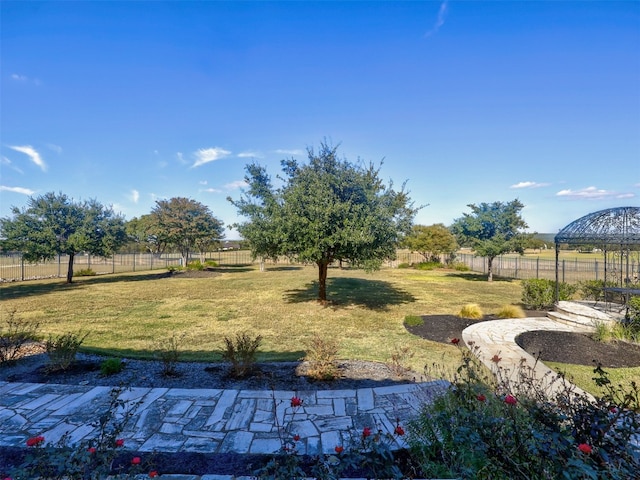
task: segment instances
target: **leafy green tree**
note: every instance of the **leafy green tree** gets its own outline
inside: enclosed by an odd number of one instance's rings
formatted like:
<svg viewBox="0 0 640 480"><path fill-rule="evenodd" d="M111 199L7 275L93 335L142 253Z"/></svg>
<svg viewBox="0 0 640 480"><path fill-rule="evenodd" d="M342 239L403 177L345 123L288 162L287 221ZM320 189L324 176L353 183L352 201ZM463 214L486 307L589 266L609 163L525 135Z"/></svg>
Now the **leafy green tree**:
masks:
<svg viewBox="0 0 640 480"><path fill-rule="evenodd" d="M123 218L110 208L105 208L95 200L75 202L65 195L51 192L36 198L30 197L26 208L12 207L13 218L0 218L0 236L3 249L20 251L26 261L35 261L52 258L59 254L65 254L69 256L67 272L67 283L72 283L74 258L77 253L84 252L103 257L107 257L113 254L119 246L125 243L126 237Z"/></svg>
<svg viewBox="0 0 640 480"><path fill-rule="evenodd" d="M248 221L235 226L244 239L249 240L254 257L274 257L284 255L302 262L315 263L318 268L318 300L326 301L326 282L329 265L334 261L347 261L351 266L372 269L378 269L384 259L394 258L398 242L409 232L416 210L404 189L394 190L393 185L385 186L379 178L379 169L370 164L366 166L352 164L337 157L335 148L322 143L317 154L308 148L308 164L302 166L294 159L282 161L282 187L274 188L265 168L254 164L247 165L245 179L249 187L240 200L228 199Z"/></svg>
<svg viewBox="0 0 640 480"><path fill-rule="evenodd" d="M403 245L413 252L417 252L423 256L425 261L429 261L432 257L436 257L442 254L453 254L458 247L455 237L447 227L441 223L429 226L419 225L414 225L410 233L404 240Z"/></svg>
<svg viewBox="0 0 640 480"><path fill-rule="evenodd" d="M214 216L208 207L194 200L182 197L175 197L168 200L158 200L151 213L151 224L156 228L157 242L169 245L176 249L182 254L183 264L187 264L191 252L195 250L203 252L205 248L219 242L223 236L223 223Z"/></svg>
<svg viewBox="0 0 640 480"><path fill-rule="evenodd" d="M466 205L471 209L471 213L464 213L462 217L455 220L451 228L459 243L464 246L471 246L477 255L486 256L488 260L488 281L492 281L492 268L493 260L499 255L510 252L524 253L524 247L529 236L521 230L529 227L519 214L524 207L520 200L516 199L508 203L498 202Z"/></svg>
<svg viewBox="0 0 640 480"><path fill-rule="evenodd" d="M159 257L167 248L167 244L165 240L160 234L159 228L156 217L150 214L146 214L139 217L135 217L126 223L126 229L129 241L135 245L138 251L148 252Z"/></svg>

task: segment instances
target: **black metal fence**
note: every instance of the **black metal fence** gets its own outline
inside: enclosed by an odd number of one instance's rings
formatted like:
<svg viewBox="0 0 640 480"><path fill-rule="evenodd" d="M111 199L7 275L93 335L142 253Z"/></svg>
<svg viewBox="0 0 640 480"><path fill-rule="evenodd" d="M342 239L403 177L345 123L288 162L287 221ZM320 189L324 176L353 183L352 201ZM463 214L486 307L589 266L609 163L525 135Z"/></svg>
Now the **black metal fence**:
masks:
<svg viewBox="0 0 640 480"><path fill-rule="evenodd" d="M181 266L182 258L176 254L156 255L145 253L122 253L109 258L104 258L87 255L76 255L74 259L74 275L81 274L84 269L99 275L160 269L166 269L171 266ZM9 282L48 278L65 278L67 273L68 256L62 255L50 261L33 263L25 262L19 254L0 255L0 282ZM541 278L555 280L555 260L536 257L500 256L493 260L493 275L518 279ZM604 280L604 259L576 259L561 259L559 266L559 277L561 281L572 283L585 280ZM249 250L232 250L228 251L211 252L204 255L195 255L191 260L213 260L222 266L260 264L259 260L253 260ZM455 261L464 264L474 272L487 273L488 265L487 258L465 253L456 253ZM399 251L396 259L387 263L388 267L394 268L403 263L418 263L424 260L421 255L404 251ZM639 278L640 262L632 262L631 267L632 277ZM267 265L292 263L284 257L275 262L267 260Z"/></svg>

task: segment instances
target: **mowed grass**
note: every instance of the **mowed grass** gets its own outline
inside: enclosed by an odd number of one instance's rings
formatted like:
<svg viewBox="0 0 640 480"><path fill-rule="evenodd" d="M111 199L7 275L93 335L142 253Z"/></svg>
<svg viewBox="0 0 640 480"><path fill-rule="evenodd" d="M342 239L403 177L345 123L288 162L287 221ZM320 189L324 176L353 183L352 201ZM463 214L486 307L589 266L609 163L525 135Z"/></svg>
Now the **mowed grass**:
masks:
<svg viewBox="0 0 640 480"><path fill-rule="evenodd" d="M258 360L280 361L297 360L303 357L309 340L316 334L340 341L340 358L387 362L399 348L408 347L415 353L410 365L419 372L427 363L457 363L459 356L456 348L418 338L408 333L403 326L404 316L437 313L456 313L465 303L479 303L485 312L497 311L503 304L520 302L521 289L518 281L496 281L488 284L481 275L448 271L418 271L402 269L386 269L370 274L357 270L330 269L328 284L329 303L324 305L317 303L317 270L313 267L273 267L262 273L252 266L219 269L220 275L207 278L166 277L165 272L140 272L116 275L77 278L70 286L57 279L5 284L1 288L3 316L15 311L16 318L39 320L43 337L70 332L90 332L83 345L84 350L111 355L135 358L152 358L160 343L173 335L184 336L179 346L185 360L219 361L224 337L246 331L263 337Z"/></svg>
<svg viewBox="0 0 640 480"><path fill-rule="evenodd" d="M224 337L245 331L264 338L258 354L258 361L289 361L302 359L309 340L316 334L340 342L339 358L389 362L392 354L407 346L415 354L406 365L421 373L426 366L438 365L451 372L459 365L460 354L456 347L418 338L407 332L402 323L407 315L457 314L463 305L476 302L484 313L497 313L505 304L518 304L521 299L521 283L517 280L494 279L490 284L482 274L441 270L424 271L386 268L371 274L358 270L330 268L328 286L329 303L323 306L317 302L317 270L313 267L282 266L269 268L264 273L252 266L220 268L218 276L206 278L167 277L164 270L78 278L69 286L59 279L3 284L0 288L2 322L14 310L15 317L40 321L42 337L72 332L89 332L82 349L112 356L152 359L161 344L174 335L181 339L179 345L184 360L208 362L219 361ZM596 394L590 367L548 364L565 373L584 389ZM628 369L611 369L612 381L628 385L632 381L640 382L640 367Z"/></svg>

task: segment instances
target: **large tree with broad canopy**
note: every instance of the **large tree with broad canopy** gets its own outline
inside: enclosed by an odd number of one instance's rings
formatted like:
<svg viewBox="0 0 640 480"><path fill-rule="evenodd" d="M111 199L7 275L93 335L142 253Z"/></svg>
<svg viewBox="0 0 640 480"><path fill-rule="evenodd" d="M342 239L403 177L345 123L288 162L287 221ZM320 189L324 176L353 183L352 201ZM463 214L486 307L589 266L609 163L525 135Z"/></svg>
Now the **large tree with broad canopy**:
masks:
<svg viewBox="0 0 640 480"><path fill-rule="evenodd" d="M314 263L318 268L318 301L327 301L326 281L329 265L334 261L348 262L350 266L368 269L379 268L383 260L394 258L398 242L409 232L416 211L405 189L395 190L392 184L385 186L379 177L379 169L372 164L353 164L337 156L337 148L322 142L317 153L311 148L307 149L308 163L301 165L294 159L282 160L281 186L275 189L265 168L254 163L246 166L248 188L239 200L228 199L237 208L240 215L247 218L246 222L235 225L242 237L249 241L254 257L272 258L283 255L301 262Z"/></svg>
<svg viewBox="0 0 640 480"><path fill-rule="evenodd" d="M68 283L72 283L74 258L77 253L84 252L103 257L111 256L126 240L124 221L120 215L115 214L112 208L106 208L96 200L76 202L62 193L58 194L51 192L38 197L30 197L26 208L12 207L13 218L0 218L0 236L3 250L14 250L22 252L23 258L28 261L34 261L52 258L59 254L67 254L69 258L66 279Z"/></svg>
<svg viewBox="0 0 640 480"><path fill-rule="evenodd" d="M451 227L452 231L461 245L472 247L477 255L487 256L488 281L492 281L493 273L493 261L496 257L505 253L513 252L524 253L525 245L531 235L523 232L528 226L520 214L525 205L516 199L506 203L498 201L491 203L470 204L466 205L471 209L471 213L464 213L462 217L456 219Z"/></svg>
<svg viewBox="0 0 640 480"><path fill-rule="evenodd" d="M162 200L156 201L156 205L152 210L149 221L155 236L155 242L169 245L177 249L181 254L184 266L187 264L190 254L194 249L203 252L209 247L219 242L223 237L223 223L214 216L208 207L197 201L182 197L175 197L168 200Z"/></svg>

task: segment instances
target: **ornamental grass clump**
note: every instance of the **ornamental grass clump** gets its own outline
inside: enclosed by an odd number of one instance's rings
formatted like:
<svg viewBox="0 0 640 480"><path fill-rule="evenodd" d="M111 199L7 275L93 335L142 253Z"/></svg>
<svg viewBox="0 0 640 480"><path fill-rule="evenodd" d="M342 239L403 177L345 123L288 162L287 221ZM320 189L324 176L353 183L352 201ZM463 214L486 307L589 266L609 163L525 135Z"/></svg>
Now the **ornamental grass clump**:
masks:
<svg viewBox="0 0 640 480"><path fill-rule="evenodd" d="M306 353L304 360L308 363L307 376L314 380L325 381L334 380L340 376L340 370L337 359L339 348L338 342L334 339L328 339L316 334L312 338L308 343Z"/></svg>
<svg viewBox="0 0 640 480"><path fill-rule="evenodd" d="M467 319L481 319L484 315L481 308L478 304L472 303L463 306L458 314L459 317Z"/></svg>
<svg viewBox="0 0 640 480"><path fill-rule="evenodd" d="M256 361L256 353L262 341L262 336L260 335L253 337L247 332L237 333L235 339L225 336L224 339L225 348L222 353L222 358L231 363L230 376L234 378L242 378L247 376L251 371Z"/></svg>
<svg viewBox="0 0 640 480"><path fill-rule="evenodd" d="M576 479L591 478L624 479L635 478L640 468L640 391L633 382L629 390L611 385L606 372L599 367L594 368L594 382L606 390L604 395L598 399L578 390L561 376L539 379L523 363L517 372L507 371L500 366L500 358L496 356L492 373L488 373L471 352L464 348L462 363L453 378L449 389L432 403L423 405L420 413L408 428L411 451L426 477L490 479L500 478L521 479Z"/></svg>
<svg viewBox="0 0 640 480"><path fill-rule="evenodd" d="M526 316L525 313L521 307L517 305L504 305L496 314L497 317L501 319L519 318L523 318Z"/></svg>
<svg viewBox="0 0 640 480"><path fill-rule="evenodd" d="M57 336L50 335L45 344L46 352L49 358L49 363L47 367L48 371L55 371L66 370L76 361L76 357L80 347L89 334L75 333L70 332Z"/></svg>

